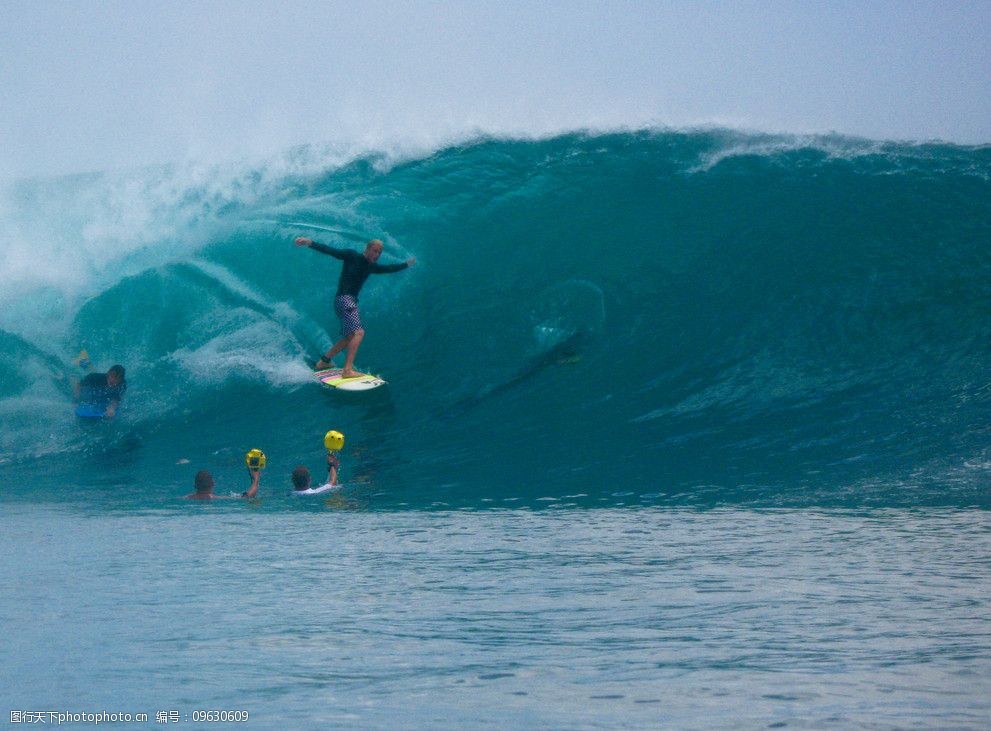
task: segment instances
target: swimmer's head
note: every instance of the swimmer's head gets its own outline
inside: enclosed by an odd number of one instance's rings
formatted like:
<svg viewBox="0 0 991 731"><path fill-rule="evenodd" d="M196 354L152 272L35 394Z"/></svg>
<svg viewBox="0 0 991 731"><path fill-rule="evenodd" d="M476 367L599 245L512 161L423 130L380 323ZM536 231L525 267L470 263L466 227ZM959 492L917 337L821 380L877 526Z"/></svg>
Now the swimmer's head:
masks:
<svg viewBox="0 0 991 731"><path fill-rule="evenodd" d="M295 489L298 490L305 490L309 488L311 483L311 478L309 470L304 466L298 466L293 470L291 478Z"/></svg>
<svg viewBox="0 0 991 731"><path fill-rule="evenodd" d="M110 368L107 374L107 383L112 386L125 382L125 368L121 365L117 364Z"/></svg>
<svg viewBox="0 0 991 731"><path fill-rule="evenodd" d="M214 485L214 481L210 472L204 469L196 473L194 480L194 486L197 494L208 494L212 492Z"/></svg>

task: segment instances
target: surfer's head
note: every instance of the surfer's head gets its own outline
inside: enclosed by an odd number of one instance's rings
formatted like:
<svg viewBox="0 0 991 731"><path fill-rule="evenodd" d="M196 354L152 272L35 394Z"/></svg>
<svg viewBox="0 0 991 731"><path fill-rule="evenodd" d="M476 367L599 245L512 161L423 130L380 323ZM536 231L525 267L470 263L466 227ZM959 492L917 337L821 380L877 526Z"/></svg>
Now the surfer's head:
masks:
<svg viewBox="0 0 991 731"><path fill-rule="evenodd" d="M111 367L107 374L107 379L108 385L112 386L117 385L125 381L125 370L123 366L118 364Z"/></svg>
<svg viewBox="0 0 991 731"><path fill-rule="evenodd" d="M383 250L383 241L376 239L372 239L367 244L365 249L364 256L369 262L374 263L379 259Z"/></svg>
<svg viewBox="0 0 991 731"><path fill-rule="evenodd" d="M311 483L311 478L309 470L304 466L297 466L293 471L291 477L295 490L305 490L309 488Z"/></svg>
<svg viewBox="0 0 991 731"><path fill-rule="evenodd" d="M196 473L194 480L194 486L197 494L211 494L214 486L214 481L210 472L204 469Z"/></svg>

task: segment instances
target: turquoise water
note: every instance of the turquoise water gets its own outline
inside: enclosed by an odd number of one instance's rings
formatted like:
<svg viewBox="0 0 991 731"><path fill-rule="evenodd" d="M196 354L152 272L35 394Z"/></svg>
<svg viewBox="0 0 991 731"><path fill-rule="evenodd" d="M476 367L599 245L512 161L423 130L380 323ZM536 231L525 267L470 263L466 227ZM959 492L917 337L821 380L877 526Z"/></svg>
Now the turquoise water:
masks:
<svg viewBox="0 0 991 731"><path fill-rule="evenodd" d="M4 675L0 689L11 710L145 712L248 709L251 728L404 727L986 727L990 719L989 432L991 149L712 131L575 134L536 140L478 139L436 150L350 155L316 146L293 149L279 159L215 166L202 164L21 181L0 190L0 525ZM383 238L385 263L416 256L415 268L368 281L360 302L367 332L357 365L386 377L389 386L364 395L329 392L312 383L308 366L337 332L331 304L339 263L291 244L300 234L343 247ZM130 385L120 419L83 425L70 416L70 360L83 346L101 369L123 362ZM304 501L289 495L289 472L300 463L319 473L324 432L344 432L341 495ZM247 489L242 455L255 447L269 455L258 501L184 502L197 469L210 469L223 496Z"/></svg>
<svg viewBox="0 0 991 731"><path fill-rule="evenodd" d="M95 510L7 503L4 507L4 632L0 639L6 675L4 698L13 709L147 713L220 709L249 711L248 728L985 728L991 712L991 624L989 610L991 527L986 511L892 509L873 511L582 508L372 511L336 506L317 511L290 511L233 503L148 510Z"/></svg>

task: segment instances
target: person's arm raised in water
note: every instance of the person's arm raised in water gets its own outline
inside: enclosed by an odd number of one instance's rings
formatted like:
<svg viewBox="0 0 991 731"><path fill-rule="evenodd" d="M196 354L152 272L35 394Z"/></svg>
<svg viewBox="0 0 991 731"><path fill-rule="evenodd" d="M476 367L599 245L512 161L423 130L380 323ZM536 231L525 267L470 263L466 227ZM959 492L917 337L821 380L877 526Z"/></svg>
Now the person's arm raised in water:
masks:
<svg viewBox="0 0 991 731"><path fill-rule="evenodd" d="M251 478L251 484L248 490L241 495L249 500L255 497L259 488L260 474L261 470L257 468L248 468L248 471Z"/></svg>

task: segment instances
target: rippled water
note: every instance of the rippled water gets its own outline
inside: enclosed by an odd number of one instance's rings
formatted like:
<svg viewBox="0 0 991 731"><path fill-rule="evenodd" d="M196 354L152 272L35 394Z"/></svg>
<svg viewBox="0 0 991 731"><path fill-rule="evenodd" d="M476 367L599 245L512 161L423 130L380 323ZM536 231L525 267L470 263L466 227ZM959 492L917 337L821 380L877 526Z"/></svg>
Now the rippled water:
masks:
<svg viewBox="0 0 991 731"><path fill-rule="evenodd" d="M326 509L270 512L235 501L222 505L183 505L161 510L90 511L7 501L0 515L4 560L0 563L2 694L10 710L149 713L247 709L249 724L208 724L249 728L853 728L986 728L991 720L991 520L985 511L819 511L650 508L375 512L327 503Z"/></svg>

